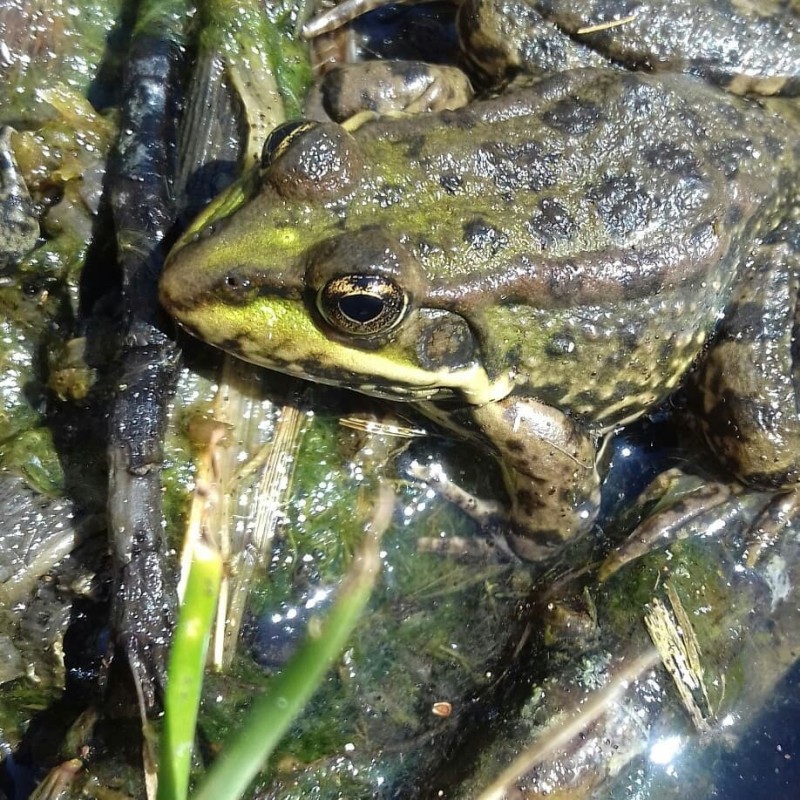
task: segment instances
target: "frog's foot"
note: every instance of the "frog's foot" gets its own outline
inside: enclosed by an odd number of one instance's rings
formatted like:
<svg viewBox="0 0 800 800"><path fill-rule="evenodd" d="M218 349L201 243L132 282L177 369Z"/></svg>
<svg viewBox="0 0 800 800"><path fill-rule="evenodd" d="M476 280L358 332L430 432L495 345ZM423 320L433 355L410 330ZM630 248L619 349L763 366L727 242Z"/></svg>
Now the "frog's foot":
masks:
<svg viewBox="0 0 800 800"><path fill-rule="evenodd" d="M421 114L462 108L472 100L474 92L467 76L459 68L416 61L387 60L340 65L327 72L318 86L311 93L306 104L306 114L315 119L332 120L341 124L348 131L355 131L365 123L380 118L402 118Z"/></svg>
<svg viewBox="0 0 800 800"><path fill-rule="evenodd" d="M628 563L656 549L663 548L674 542L694 536L716 535L742 529L752 532L754 542L774 541L778 534L776 528L767 524L768 520L786 520L786 503L779 503L783 511L783 516L770 510L773 505L786 496L752 491L738 484L711 482L675 469L659 475L645 490L637 502L637 508L655 504L648 516L640 523L626 540L609 554L599 569L598 578L602 583Z"/></svg>
<svg viewBox="0 0 800 800"><path fill-rule="evenodd" d="M483 527L488 527L498 519L503 517L503 508L498 502L483 500L476 497L452 481L444 470L441 464L436 463L428 465L424 465L414 459L408 466L406 470L409 475L416 480L432 486L436 492L465 513Z"/></svg>
<svg viewBox="0 0 800 800"><path fill-rule="evenodd" d="M412 475L426 482L490 531L503 527L502 536L496 535L499 549L522 560L536 562L547 560L593 524L599 504L599 484L595 463L596 443L576 422L559 411L535 400L521 396L510 396L482 406L452 409L429 403L420 404L422 412L446 427L450 427L485 445L487 441L500 460L509 502L506 506L479 500L453 484L442 472L432 474L417 465Z"/></svg>
<svg viewBox="0 0 800 800"><path fill-rule="evenodd" d="M800 516L800 491L796 491L786 494L781 494L772 498L749 529L746 547L746 565L751 568L756 566L761 559L762 555L770 549L792 525L796 525L797 521Z"/></svg>
<svg viewBox="0 0 800 800"><path fill-rule="evenodd" d="M506 489L511 502L507 515L512 524L508 536L509 547L523 560L536 562L546 560L560 551L566 544L590 529L596 516L600 500L599 481L595 463L596 441L578 422L561 412L534 399L521 396L512 396L471 410L473 423L500 453Z"/></svg>
<svg viewBox="0 0 800 800"><path fill-rule="evenodd" d="M429 486L444 499L460 509L468 516L476 521L486 535L481 538L471 538L456 536L450 536L443 538L423 537L418 540L417 546L419 551L463 559L478 560L510 560L519 561L509 546L506 535L500 530L506 520L503 508L499 503L479 498L452 481L439 463L425 465L414 459L406 468L407 474L416 481Z"/></svg>

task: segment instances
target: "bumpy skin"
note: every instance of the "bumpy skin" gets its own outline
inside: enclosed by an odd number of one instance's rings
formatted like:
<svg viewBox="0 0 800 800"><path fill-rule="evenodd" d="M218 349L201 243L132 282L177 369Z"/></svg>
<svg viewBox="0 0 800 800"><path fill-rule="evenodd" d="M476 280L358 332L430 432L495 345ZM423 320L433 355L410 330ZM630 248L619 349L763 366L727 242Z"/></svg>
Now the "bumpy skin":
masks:
<svg viewBox="0 0 800 800"><path fill-rule="evenodd" d="M525 88L456 111L364 124L352 134L335 125L319 125L288 140L262 172L251 174L199 218L170 256L161 285L162 302L189 331L243 358L288 373L400 400L457 402L447 415L461 431L490 443L503 463L517 530L510 542L523 558L540 558L593 521L599 497L593 459L596 440L614 424L633 418L663 399L685 375L736 292L733 310L764 302L752 256L795 200L799 126L779 100L768 109L686 75L630 73L620 69L588 67L539 78ZM339 277L366 276L391 285L403 301L399 322L388 330L352 335L325 314L324 288ZM706 406L719 399L719 384L708 378ZM776 282L791 291L784 260ZM782 465L786 485L797 479L792 465ZM730 422L719 443L733 451ZM761 339L778 335L765 320ZM784 327L794 312L788 311L773 322ZM730 357L722 354L715 370L723 372ZM427 413L440 418L442 407L428 404ZM737 470L745 478L754 471L746 463Z"/></svg>
<svg viewBox="0 0 800 800"><path fill-rule="evenodd" d="M479 71L498 81L519 70L530 74L597 65L599 54L626 68L660 72L685 72L740 93L797 95L800 91L800 20L792 3L778 3L768 0L580 0L465 0L459 10L459 28L466 55ZM624 24L606 25L615 20L624 20Z"/></svg>

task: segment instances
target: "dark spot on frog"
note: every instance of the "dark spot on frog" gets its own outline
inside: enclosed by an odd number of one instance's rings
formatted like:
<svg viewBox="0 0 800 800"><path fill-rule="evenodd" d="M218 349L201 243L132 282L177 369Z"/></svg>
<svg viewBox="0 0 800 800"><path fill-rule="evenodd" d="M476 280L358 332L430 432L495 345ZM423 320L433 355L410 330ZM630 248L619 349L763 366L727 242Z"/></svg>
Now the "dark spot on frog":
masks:
<svg viewBox="0 0 800 800"><path fill-rule="evenodd" d="M556 404L563 395L564 393L564 386L557 384L545 384L536 388L537 398L546 403L552 404Z"/></svg>
<svg viewBox="0 0 800 800"><path fill-rule="evenodd" d="M238 355L242 355L245 351L241 342L241 337L236 337L234 338L227 338L219 342L217 346L222 350L226 352Z"/></svg>
<svg viewBox="0 0 800 800"><path fill-rule="evenodd" d="M597 400L594 390L590 389L586 389L575 394L575 398L572 405L579 407L578 408L584 407L591 409L596 406ZM594 376L588 376L587 378L590 382L594 380Z"/></svg>
<svg viewBox="0 0 800 800"><path fill-rule="evenodd" d="M460 176L454 173L445 173L440 176L439 181L440 184L447 194L451 195L455 195L459 192L463 185L463 182Z"/></svg>
<svg viewBox="0 0 800 800"><path fill-rule="evenodd" d="M736 229L743 218L743 209L740 203L732 202L726 214L726 224L729 229Z"/></svg>
<svg viewBox="0 0 800 800"><path fill-rule="evenodd" d="M766 151L772 158L777 159L783 156L785 144L782 140L767 132L763 140Z"/></svg>
<svg viewBox="0 0 800 800"><path fill-rule="evenodd" d="M664 286L664 273L657 271L650 274L643 274L634 272L624 274L617 279L617 287L620 291L623 300L637 300L643 297L655 298Z"/></svg>
<svg viewBox="0 0 800 800"><path fill-rule="evenodd" d="M570 298L581 292L583 287L583 275L566 261L559 265L559 269L553 269L547 280L548 293L553 299Z"/></svg>
<svg viewBox="0 0 800 800"><path fill-rule="evenodd" d="M678 354L678 350L673 341L667 339L661 341L658 348L657 361L660 363L666 363L669 358Z"/></svg>
<svg viewBox="0 0 800 800"><path fill-rule="evenodd" d="M519 489L516 493L515 498L518 506L521 511L528 516L532 516L537 509L541 508L542 503L536 499L531 491L527 489Z"/></svg>
<svg viewBox="0 0 800 800"><path fill-rule="evenodd" d="M408 145L406 149L406 154L409 159L418 159L426 143L426 136L423 134L418 134L411 137L408 141Z"/></svg>
<svg viewBox="0 0 800 800"><path fill-rule="evenodd" d="M640 347L641 339L641 331L634 328L622 328L617 334L622 350L626 352L634 352Z"/></svg>
<svg viewBox="0 0 800 800"><path fill-rule="evenodd" d="M646 162L651 167L667 171L686 178L694 178L700 176L699 162L695 154L690 150L668 141L663 141L644 151L643 155Z"/></svg>
<svg viewBox="0 0 800 800"><path fill-rule="evenodd" d="M512 453L521 453L524 449L523 444L517 439L506 439L505 446L506 450Z"/></svg>
<svg viewBox="0 0 800 800"><path fill-rule="evenodd" d="M622 238L643 227L650 221L655 205L653 198L641 186L634 175L607 176L601 185L591 188L586 195L596 206L599 217L604 223L609 234L614 237Z"/></svg>
<svg viewBox="0 0 800 800"><path fill-rule="evenodd" d="M719 109L719 113L728 130L736 131L744 128L748 126L748 122L738 108L733 104L724 104Z"/></svg>
<svg viewBox="0 0 800 800"><path fill-rule="evenodd" d="M436 311L420 317L421 333L417 345L417 355L420 365L424 368L433 370L442 368L457 369L465 367L474 361L473 339L465 320L450 313Z"/></svg>
<svg viewBox="0 0 800 800"><path fill-rule="evenodd" d="M719 167L727 178L734 178L737 174L741 163L752 159L752 142L748 137L727 139L713 143L711 147L711 156L713 160Z"/></svg>
<svg viewBox="0 0 800 800"><path fill-rule="evenodd" d="M548 151L538 142L530 140L517 144L495 141L487 141L479 145L476 151L477 161L476 169L478 173L492 178L498 190L502 192L525 190L538 192L553 186L557 179L557 169L561 156Z"/></svg>
<svg viewBox="0 0 800 800"><path fill-rule="evenodd" d="M663 104L663 93L656 87L642 81L640 72L634 72L625 74L619 81L620 102L626 114L633 118L640 116L652 117L659 105Z"/></svg>
<svg viewBox="0 0 800 800"><path fill-rule="evenodd" d="M441 113L439 119L446 127L458 130L469 131L475 128L477 122L475 116L467 109L461 109L457 111L446 111Z"/></svg>
<svg viewBox="0 0 800 800"><path fill-rule="evenodd" d="M545 351L547 355L555 358L561 358L565 356L575 357L576 353L576 344L574 338L570 335L564 332L560 332L553 335L547 342L545 346Z"/></svg>
<svg viewBox="0 0 800 800"><path fill-rule="evenodd" d="M430 71L424 62L412 61L404 61L400 62L390 62L390 74L399 78L403 84L408 85L420 84L423 85L427 83Z"/></svg>
<svg viewBox="0 0 800 800"><path fill-rule="evenodd" d="M720 334L724 338L747 341L756 339L764 326L764 308L759 304L752 302L734 303L727 312Z"/></svg>
<svg viewBox="0 0 800 800"><path fill-rule="evenodd" d="M560 201L550 198L542 198L538 203L531 216L526 223L526 227L529 232L538 242L543 249L548 247L559 241L568 241L577 230L577 226L566 208Z"/></svg>
<svg viewBox="0 0 800 800"><path fill-rule="evenodd" d="M568 136L582 136L594 129L602 118L600 107L594 102L573 97L567 97L555 103L544 115L544 122L552 128Z"/></svg>
<svg viewBox="0 0 800 800"><path fill-rule="evenodd" d="M377 99L371 91L365 88L360 94L359 105L363 110L377 112L378 110L378 104Z"/></svg>
<svg viewBox="0 0 800 800"><path fill-rule="evenodd" d="M474 250L482 251L487 249L491 255L495 255L500 249L506 247L509 241L507 234L487 222L481 217L475 217L462 225L463 239Z"/></svg>
<svg viewBox="0 0 800 800"><path fill-rule="evenodd" d="M764 237L764 244L771 245L786 243L794 252L800 252L800 221L788 220L779 226ZM770 264L766 263L764 268L769 268Z"/></svg>
<svg viewBox="0 0 800 800"><path fill-rule="evenodd" d="M601 20L619 18L629 15L637 11L641 3L637 0L595 0L586 6L584 13L587 20Z"/></svg>
<svg viewBox="0 0 800 800"><path fill-rule="evenodd" d="M638 396L642 389L640 384L628 381L620 381L615 384L615 395L620 398L628 398L632 400Z"/></svg>
<svg viewBox="0 0 800 800"><path fill-rule="evenodd" d="M402 201L404 192L403 187L397 185L384 183L375 194L374 199L380 208L388 208Z"/></svg>

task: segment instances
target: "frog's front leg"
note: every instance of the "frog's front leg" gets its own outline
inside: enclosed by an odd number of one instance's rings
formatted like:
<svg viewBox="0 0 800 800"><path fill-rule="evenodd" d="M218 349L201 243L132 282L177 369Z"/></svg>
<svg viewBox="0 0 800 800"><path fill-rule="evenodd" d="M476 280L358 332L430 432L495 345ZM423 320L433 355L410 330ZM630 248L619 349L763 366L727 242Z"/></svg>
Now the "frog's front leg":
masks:
<svg viewBox="0 0 800 800"><path fill-rule="evenodd" d="M590 528L597 514L600 501L599 477L596 468L596 442L576 421L555 409L529 398L509 397L502 401L480 407L472 412L473 421L480 431L499 451L506 486L511 503L510 517L514 528L508 540L514 551L523 559L535 561L551 556L568 540Z"/></svg>
<svg viewBox="0 0 800 800"><path fill-rule="evenodd" d="M506 516L512 529L507 535L508 543L516 555L525 560L540 561L556 553L564 543L589 529L597 515L600 499L599 479L596 467L596 441L578 422L555 409L530 398L511 396L503 400L478 407L449 412L446 421L432 405L423 406L423 411L447 425L466 433L472 438L489 442L499 456L511 507Z"/></svg>

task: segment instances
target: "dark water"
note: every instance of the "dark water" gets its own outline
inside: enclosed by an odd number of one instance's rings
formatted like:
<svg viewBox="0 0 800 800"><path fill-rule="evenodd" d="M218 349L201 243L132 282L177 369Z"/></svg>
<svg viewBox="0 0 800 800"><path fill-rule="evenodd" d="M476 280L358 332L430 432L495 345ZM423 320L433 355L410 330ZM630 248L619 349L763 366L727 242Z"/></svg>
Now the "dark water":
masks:
<svg viewBox="0 0 800 800"><path fill-rule="evenodd" d="M778 688L773 702L761 715L736 750L722 757L718 765L720 778L715 792L712 797L728 800L795 800L800 797L800 665L795 665Z"/></svg>

